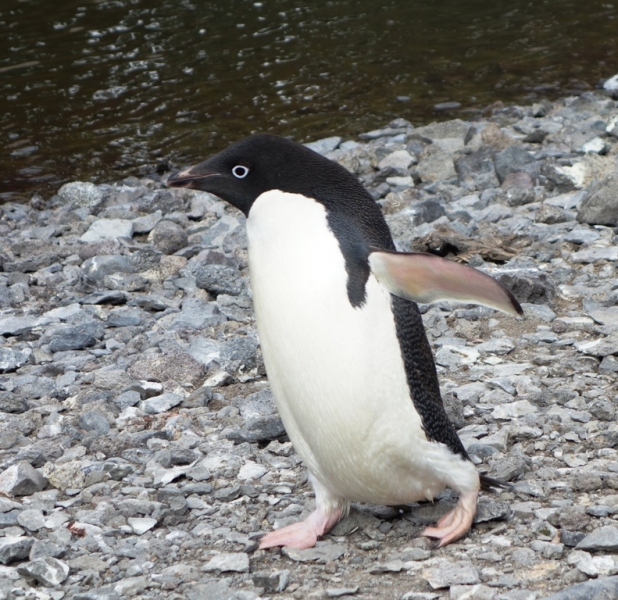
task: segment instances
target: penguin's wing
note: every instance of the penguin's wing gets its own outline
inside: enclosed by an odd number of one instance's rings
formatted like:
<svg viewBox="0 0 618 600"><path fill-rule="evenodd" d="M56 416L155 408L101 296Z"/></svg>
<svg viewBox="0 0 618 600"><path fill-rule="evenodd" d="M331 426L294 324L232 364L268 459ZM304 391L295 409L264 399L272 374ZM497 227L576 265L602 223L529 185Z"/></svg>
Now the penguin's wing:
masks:
<svg viewBox="0 0 618 600"><path fill-rule="evenodd" d="M470 267L434 255L423 253L404 253L389 251L371 247L368 259L371 271L378 281L392 294L421 303L428 303L445 300L451 300L482 305L516 316L524 314L522 308L511 292L491 277Z"/></svg>

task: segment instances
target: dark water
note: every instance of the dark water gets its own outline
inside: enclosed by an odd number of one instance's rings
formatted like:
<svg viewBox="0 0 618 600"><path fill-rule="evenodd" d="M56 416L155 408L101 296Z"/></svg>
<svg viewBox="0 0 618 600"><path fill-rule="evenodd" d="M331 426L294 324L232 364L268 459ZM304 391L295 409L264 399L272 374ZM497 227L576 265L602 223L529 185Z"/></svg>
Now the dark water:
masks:
<svg viewBox="0 0 618 600"><path fill-rule="evenodd" d="M130 174L141 174L167 163L191 163L251 132L268 130L303 141L335 134L351 136L383 125L394 116L402 116L417 124L436 118L465 117L495 101L528 102L590 87L618 72L618 7L606 0L550 0L533 2L517 0L451 0L315 1L302 6L289 0L205 2L181 0L1 0L0 9L0 200L27 198L36 190L47 196L63 182L79 178L105 183ZM461 102L461 109L437 113L433 106L443 101Z"/></svg>

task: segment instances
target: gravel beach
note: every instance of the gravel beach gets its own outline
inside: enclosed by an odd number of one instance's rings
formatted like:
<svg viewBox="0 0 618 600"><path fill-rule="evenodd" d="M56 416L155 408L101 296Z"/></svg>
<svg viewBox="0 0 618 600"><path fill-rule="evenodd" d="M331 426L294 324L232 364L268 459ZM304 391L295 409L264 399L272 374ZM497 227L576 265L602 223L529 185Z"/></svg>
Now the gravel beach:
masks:
<svg viewBox="0 0 618 600"><path fill-rule="evenodd" d="M455 504L449 490L433 502L400 507L357 505L314 549L257 551L256 534L299 520L314 508L305 470L287 438L272 401L253 316L243 215L212 195L164 186L164 178L130 178L108 186L71 181L50 198L33 197L29 204L0 204L0 600L20 598L83 600L158 599L227 600L347 598L409 600L561 600L618 598L618 101L601 93L588 93L530 106L494 106L474 121L454 120L415 127L400 118L355 140L328 138L308 145L354 172L382 207L400 251L430 251L468 264L499 279L523 303L524 319L515 319L485 308L444 303L420 307L435 355L445 405L479 471L512 483L512 490L482 494L475 526L467 537L442 549L418 533Z"/></svg>

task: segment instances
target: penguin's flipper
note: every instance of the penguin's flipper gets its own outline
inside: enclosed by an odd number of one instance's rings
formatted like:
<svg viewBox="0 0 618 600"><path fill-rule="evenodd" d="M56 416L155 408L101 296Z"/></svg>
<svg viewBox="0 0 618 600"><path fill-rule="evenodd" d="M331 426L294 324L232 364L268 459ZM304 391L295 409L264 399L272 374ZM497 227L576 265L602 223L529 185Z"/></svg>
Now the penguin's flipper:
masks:
<svg viewBox="0 0 618 600"><path fill-rule="evenodd" d="M511 292L491 277L470 267L434 255L423 253L402 253L378 249L372 247L368 258L371 270L376 279L393 294L420 303L428 303L447 300L478 304L492 308L514 316L523 315L523 310Z"/></svg>

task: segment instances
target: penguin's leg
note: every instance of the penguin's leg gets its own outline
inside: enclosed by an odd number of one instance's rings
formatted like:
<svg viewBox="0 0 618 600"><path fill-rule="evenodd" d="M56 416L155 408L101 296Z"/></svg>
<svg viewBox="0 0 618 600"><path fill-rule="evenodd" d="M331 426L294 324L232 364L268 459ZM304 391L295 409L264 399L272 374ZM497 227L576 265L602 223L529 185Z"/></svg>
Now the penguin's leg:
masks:
<svg viewBox="0 0 618 600"><path fill-rule="evenodd" d="M461 493L457 505L437 522L436 527L429 527L424 530L422 535L440 539L439 547L442 547L464 536L470 530L476 512L477 506L478 490L474 490Z"/></svg>
<svg viewBox="0 0 618 600"><path fill-rule="evenodd" d="M283 546L301 549L314 547L318 538L329 531L347 511L349 505L348 501L334 494L324 486L310 473L309 478L314 490L316 499L316 509L304 521L287 526L264 535L260 542L260 549Z"/></svg>

